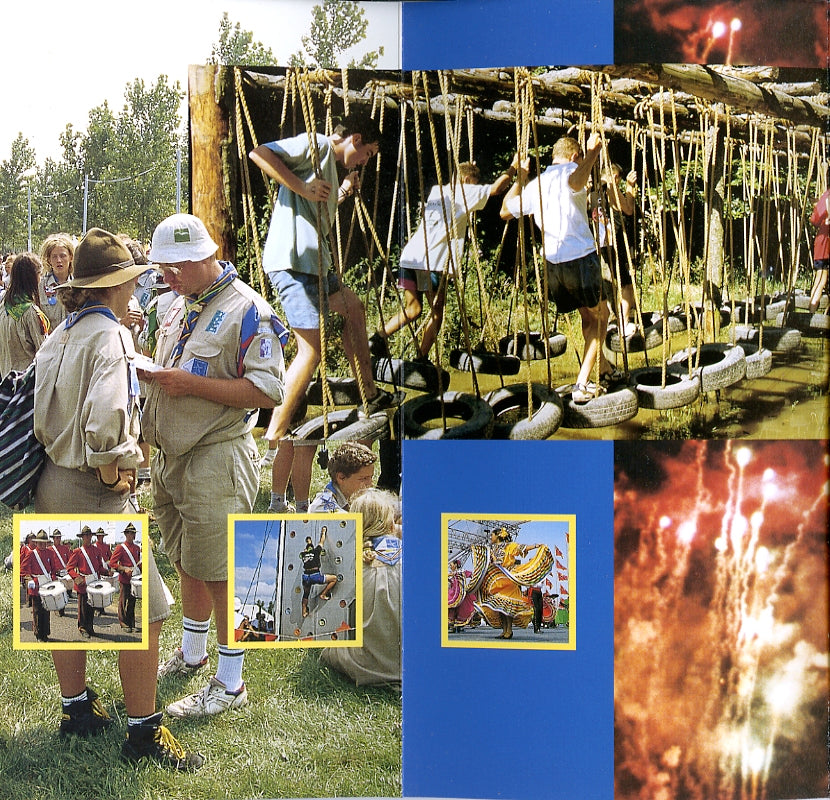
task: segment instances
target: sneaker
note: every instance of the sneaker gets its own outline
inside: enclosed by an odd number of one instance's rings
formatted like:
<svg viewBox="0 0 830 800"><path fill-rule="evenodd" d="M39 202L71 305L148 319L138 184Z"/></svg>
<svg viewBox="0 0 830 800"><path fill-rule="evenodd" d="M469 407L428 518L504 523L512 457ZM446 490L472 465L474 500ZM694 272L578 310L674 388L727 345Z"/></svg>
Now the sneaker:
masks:
<svg viewBox="0 0 830 800"><path fill-rule="evenodd" d="M260 468L269 467L273 465L277 451L277 448L267 448L261 458L259 464Z"/></svg>
<svg viewBox="0 0 830 800"><path fill-rule="evenodd" d="M70 734L84 737L99 733L114 722L105 709L96 692L87 686L87 699L76 701L70 704L67 710L63 711L60 724L59 734L62 738Z"/></svg>
<svg viewBox="0 0 830 800"><path fill-rule="evenodd" d="M193 771L201 767L205 760L201 754L185 750L168 729L161 724L162 715L158 712L142 724L128 728L127 738L122 747L122 758L128 761L136 762L143 758L151 759L163 766L182 771Z"/></svg>
<svg viewBox="0 0 830 800"><path fill-rule="evenodd" d="M185 661L181 648L176 648L172 656L165 662L158 667L158 678L162 678L178 674L191 675L196 673L208 664L208 657L206 656L199 662L195 664L190 664Z"/></svg>
<svg viewBox="0 0 830 800"><path fill-rule="evenodd" d="M229 692L223 683L212 677L207 685L201 690L169 705L166 710L169 715L174 717L209 716L246 705L248 701L247 692L244 683L237 692Z"/></svg>
<svg viewBox="0 0 830 800"><path fill-rule="evenodd" d="M392 393L382 389L378 388L378 393L372 398L366 402L358 412L358 418L365 419L378 412L396 408L402 401L404 396L402 392L398 392Z"/></svg>
<svg viewBox="0 0 830 800"><path fill-rule="evenodd" d="M295 513L296 509L294 505L290 503L283 503L279 505L270 504L268 510L269 513Z"/></svg>

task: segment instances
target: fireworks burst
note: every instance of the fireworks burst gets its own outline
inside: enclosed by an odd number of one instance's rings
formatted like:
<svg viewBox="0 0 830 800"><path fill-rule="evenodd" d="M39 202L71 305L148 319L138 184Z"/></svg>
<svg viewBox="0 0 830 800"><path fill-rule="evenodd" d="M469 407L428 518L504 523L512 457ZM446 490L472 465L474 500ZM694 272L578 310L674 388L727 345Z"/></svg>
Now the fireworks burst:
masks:
<svg viewBox="0 0 830 800"><path fill-rule="evenodd" d="M647 443L617 444L615 618L616 798L689 798L693 800L769 800L822 795L827 790L826 737L828 599L826 556L828 490L826 446L821 442L763 443L737 447L723 442Z"/></svg>

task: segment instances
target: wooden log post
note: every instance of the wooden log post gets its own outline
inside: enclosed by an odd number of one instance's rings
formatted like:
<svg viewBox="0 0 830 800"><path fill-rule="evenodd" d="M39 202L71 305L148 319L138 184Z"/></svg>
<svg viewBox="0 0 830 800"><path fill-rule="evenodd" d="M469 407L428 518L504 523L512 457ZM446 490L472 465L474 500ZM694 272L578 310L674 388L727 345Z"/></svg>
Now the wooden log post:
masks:
<svg viewBox="0 0 830 800"><path fill-rule="evenodd" d="M232 187L237 183L232 175L224 174L233 160L227 157L231 141L229 105L222 102L228 70L218 65L190 65L188 75L189 107L190 126L191 200L192 213L201 219L219 246L219 258L234 262L236 258L236 236L233 218Z"/></svg>

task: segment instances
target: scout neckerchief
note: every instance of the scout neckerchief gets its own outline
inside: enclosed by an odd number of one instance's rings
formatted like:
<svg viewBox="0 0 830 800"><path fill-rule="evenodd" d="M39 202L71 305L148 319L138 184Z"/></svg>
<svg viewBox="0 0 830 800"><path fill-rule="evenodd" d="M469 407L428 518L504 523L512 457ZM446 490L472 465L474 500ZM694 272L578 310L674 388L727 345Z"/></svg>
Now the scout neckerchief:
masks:
<svg viewBox="0 0 830 800"><path fill-rule="evenodd" d="M23 297L12 298L12 300L6 304L6 310L10 317L19 322L22 317L29 308L34 308L44 334L49 333L49 324L48 320L40 308L30 299Z"/></svg>
<svg viewBox="0 0 830 800"><path fill-rule="evenodd" d="M101 314L120 324L120 322L112 310L106 305L92 301L88 301L76 311L69 314L66 319L65 328L67 330L85 316L95 313Z"/></svg>
<svg viewBox="0 0 830 800"><path fill-rule="evenodd" d="M176 365L181 357L187 341L191 335L202 311L209 302L223 290L232 283L237 276L236 271L232 264L227 264L216 280L200 295L185 295L185 307L186 315L179 338L172 352L172 365Z"/></svg>
<svg viewBox="0 0 830 800"><path fill-rule="evenodd" d="M63 569L66 569L67 565L60 553L55 544L53 544L50 549L56 554L60 562Z"/></svg>

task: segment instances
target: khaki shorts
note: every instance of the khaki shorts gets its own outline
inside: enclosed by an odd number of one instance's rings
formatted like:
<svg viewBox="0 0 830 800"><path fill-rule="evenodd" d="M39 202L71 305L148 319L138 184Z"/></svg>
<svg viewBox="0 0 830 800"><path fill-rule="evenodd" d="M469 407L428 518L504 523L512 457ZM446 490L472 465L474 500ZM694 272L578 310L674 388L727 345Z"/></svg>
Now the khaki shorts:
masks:
<svg viewBox="0 0 830 800"><path fill-rule="evenodd" d="M164 550L173 564L179 563L186 574L199 580L215 582L228 580L228 514L251 513L258 490L258 453L251 434L228 441L199 446L179 456L167 456L159 450L155 455L152 470L153 510L162 535Z"/></svg>

